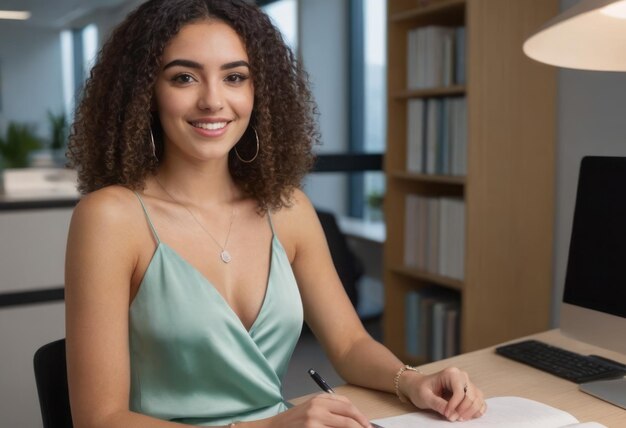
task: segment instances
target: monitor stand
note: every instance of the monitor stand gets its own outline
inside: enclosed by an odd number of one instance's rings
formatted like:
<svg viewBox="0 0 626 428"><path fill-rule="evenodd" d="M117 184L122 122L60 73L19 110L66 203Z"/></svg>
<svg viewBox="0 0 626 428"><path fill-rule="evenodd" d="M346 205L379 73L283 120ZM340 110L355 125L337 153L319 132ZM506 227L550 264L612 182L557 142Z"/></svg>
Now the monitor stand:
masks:
<svg viewBox="0 0 626 428"><path fill-rule="evenodd" d="M626 410L626 377L616 379L595 381L581 384L578 388L582 391L605 401L620 407Z"/></svg>

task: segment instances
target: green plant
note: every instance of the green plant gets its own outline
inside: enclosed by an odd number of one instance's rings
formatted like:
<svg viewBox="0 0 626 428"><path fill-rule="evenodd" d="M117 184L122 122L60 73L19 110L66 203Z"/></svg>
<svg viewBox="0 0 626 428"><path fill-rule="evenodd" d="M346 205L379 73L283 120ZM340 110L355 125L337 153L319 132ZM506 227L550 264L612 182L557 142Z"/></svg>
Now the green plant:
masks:
<svg viewBox="0 0 626 428"><path fill-rule="evenodd" d="M3 139L0 135L0 154L4 161L4 168L22 168L28 166L28 157L31 151L42 148L42 144L40 140L34 132L31 126L24 124L19 124L14 122L10 122L7 129L6 135Z"/></svg>
<svg viewBox="0 0 626 428"><path fill-rule="evenodd" d="M384 196L384 194L380 192L376 191L373 191L367 195L367 202L370 207L374 209L381 209L383 204Z"/></svg>
<svg viewBox="0 0 626 428"><path fill-rule="evenodd" d="M66 144L68 133L68 125L65 113L55 114L48 110L48 118L50 125L51 131L50 148L54 150L63 149Z"/></svg>

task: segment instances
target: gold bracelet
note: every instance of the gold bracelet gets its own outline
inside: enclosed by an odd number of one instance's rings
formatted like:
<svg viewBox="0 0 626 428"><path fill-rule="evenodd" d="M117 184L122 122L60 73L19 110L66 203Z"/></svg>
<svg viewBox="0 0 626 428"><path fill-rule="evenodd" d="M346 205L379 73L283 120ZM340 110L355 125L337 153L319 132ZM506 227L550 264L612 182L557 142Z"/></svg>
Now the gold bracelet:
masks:
<svg viewBox="0 0 626 428"><path fill-rule="evenodd" d="M417 373L422 374L422 372L415 367L407 365L404 365L403 367L399 369L394 378L394 382L395 392L399 400L404 403L408 402L407 398L402 395L399 388L399 384L400 376L406 371L413 371Z"/></svg>

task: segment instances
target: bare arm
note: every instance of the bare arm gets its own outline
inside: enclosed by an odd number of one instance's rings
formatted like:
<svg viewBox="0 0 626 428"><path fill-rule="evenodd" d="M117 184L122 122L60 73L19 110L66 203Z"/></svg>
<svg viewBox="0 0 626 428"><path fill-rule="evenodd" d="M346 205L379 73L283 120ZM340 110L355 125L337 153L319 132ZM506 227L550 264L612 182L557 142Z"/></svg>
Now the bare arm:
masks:
<svg viewBox="0 0 626 428"><path fill-rule="evenodd" d="M305 319L322 345L333 365L344 380L353 384L385 391L393 391L393 377L402 364L390 351L371 337L364 328L345 292L334 266L323 230L314 209L304 194L299 191L296 195L296 202L283 222L285 229L295 243L295 253L292 265L300 288L304 306ZM291 230L294 224L297 230Z"/></svg>
<svg viewBox="0 0 626 428"><path fill-rule="evenodd" d="M129 411L130 369L128 343L128 312L130 300L130 285L137 258L137 227L133 222L140 217L133 215L134 195L122 189L116 188L97 192L84 198L75 209L70 226L66 259L66 327L68 378L73 421L75 427L173 427L182 425L166 422Z"/></svg>
<svg viewBox="0 0 626 428"><path fill-rule="evenodd" d="M338 373L349 383L388 392L395 392L394 378L404 364L385 347L376 341L366 332L346 294L334 267L324 234L314 209L304 194L297 192L295 205L286 215L283 222L294 245L293 267L302 295L306 320L325 350ZM420 408L431 408L453 420L480 416L485 409L481 391L472 384L466 373L453 367L438 373L425 375L410 371L403 372L399 379L399 393ZM465 393L466 385L470 386L472 397ZM297 230L291 228L295 223Z"/></svg>

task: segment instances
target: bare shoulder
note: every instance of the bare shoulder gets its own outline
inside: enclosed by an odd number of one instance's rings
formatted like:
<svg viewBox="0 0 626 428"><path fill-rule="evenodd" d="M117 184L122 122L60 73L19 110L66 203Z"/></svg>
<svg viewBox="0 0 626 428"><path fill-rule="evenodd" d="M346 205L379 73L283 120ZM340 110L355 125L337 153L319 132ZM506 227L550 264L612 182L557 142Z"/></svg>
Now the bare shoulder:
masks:
<svg viewBox="0 0 626 428"><path fill-rule="evenodd" d="M109 227L122 228L132 228L132 223L137 220L137 209L128 209L139 203L133 192L121 186L109 186L90 193L82 198L75 208L73 216L73 222L92 224L100 229Z"/></svg>
<svg viewBox="0 0 626 428"><path fill-rule="evenodd" d="M272 213L272 219L280 239L288 254L292 260L298 247L300 247L303 242L307 242L310 238L321 230L316 212L314 207L310 200L302 190L296 189L292 196L290 205Z"/></svg>
<svg viewBox="0 0 626 428"><path fill-rule="evenodd" d="M93 192L83 197L74 209L70 226L69 245L81 243L95 242L108 243L117 247L123 247L127 250L134 248L140 237L139 231L143 231L141 211L138 199L133 192L121 186L110 186Z"/></svg>
<svg viewBox="0 0 626 428"><path fill-rule="evenodd" d="M302 190L296 189L292 195L289 206L284 207L279 210L271 213L274 220L274 223L279 225L279 227L286 230L295 229L299 229L306 225L306 221L312 218L316 218L315 210L310 200Z"/></svg>

